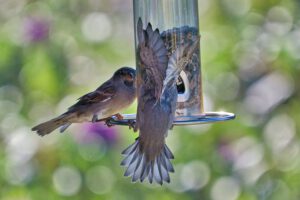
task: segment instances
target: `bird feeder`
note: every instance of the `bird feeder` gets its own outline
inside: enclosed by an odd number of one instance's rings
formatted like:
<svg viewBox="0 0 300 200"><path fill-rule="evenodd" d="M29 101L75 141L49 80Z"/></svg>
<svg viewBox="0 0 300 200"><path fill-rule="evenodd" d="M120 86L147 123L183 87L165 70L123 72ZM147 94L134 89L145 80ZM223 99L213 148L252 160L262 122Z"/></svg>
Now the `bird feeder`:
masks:
<svg viewBox="0 0 300 200"><path fill-rule="evenodd" d="M154 29L158 29L167 49L169 56L175 51L178 46L193 41L200 36L199 35L198 0L133 0L134 23L135 41L136 52L137 50L137 27L138 19L141 19L145 27L150 22L153 28ZM174 125L187 125L207 123L230 120L235 118L235 114L224 112L205 112L203 106L203 97L201 71L200 44L199 42L199 47L193 54L189 63L188 63L183 71L181 71L180 76L177 81L178 96L175 116ZM120 120L115 117L111 119L110 124L127 125L135 120L136 114L123 114L124 119ZM139 73L139 67L137 64L137 73Z"/></svg>

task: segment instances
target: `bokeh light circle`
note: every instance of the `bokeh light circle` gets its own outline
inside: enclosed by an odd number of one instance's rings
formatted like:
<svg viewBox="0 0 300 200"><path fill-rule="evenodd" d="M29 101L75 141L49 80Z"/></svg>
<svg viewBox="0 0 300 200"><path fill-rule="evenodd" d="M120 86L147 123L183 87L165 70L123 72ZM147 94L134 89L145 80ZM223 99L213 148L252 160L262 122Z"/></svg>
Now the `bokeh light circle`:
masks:
<svg viewBox="0 0 300 200"><path fill-rule="evenodd" d="M240 194L240 187L238 183L234 178L230 177L222 177L218 179L214 184L211 191L211 196L212 200L236 200Z"/></svg>
<svg viewBox="0 0 300 200"><path fill-rule="evenodd" d="M55 170L54 174L53 175L53 182L55 190L61 195L66 196L70 196L74 195L78 193L81 187L82 182L80 173L79 172L76 168L69 166L62 166Z"/></svg>
<svg viewBox="0 0 300 200"><path fill-rule="evenodd" d="M111 191L115 182L115 177L113 173L109 168L102 166L97 166L88 170L85 175L85 179L87 187L94 193L97 194L103 194L107 193Z"/></svg>
<svg viewBox="0 0 300 200"><path fill-rule="evenodd" d="M94 12L96 13L91 13L84 18L81 29L83 34L86 39L92 42L100 42L106 39L110 36L112 29L111 21L110 20L108 16L104 13L98 12Z"/></svg>

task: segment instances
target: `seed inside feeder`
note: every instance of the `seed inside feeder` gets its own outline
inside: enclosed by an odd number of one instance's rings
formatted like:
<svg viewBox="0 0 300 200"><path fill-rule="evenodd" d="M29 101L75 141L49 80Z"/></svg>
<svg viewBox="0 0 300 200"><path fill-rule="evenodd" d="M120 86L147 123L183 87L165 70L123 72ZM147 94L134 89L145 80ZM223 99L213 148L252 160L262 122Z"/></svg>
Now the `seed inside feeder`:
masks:
<svg viewBox="0 0 300 200"><path fill-rule="evenodd" d="M201 114L202 110L202 96L200 74L200 57L199 46L194 53L189 64L188 63L183 71L184 78L182 74L177 81L178 98L176 114L177 116L190 115L194 115ZM168 52L169 58L172 54L178 47L187 43L195 42L197 40L199 31L196 27L184 26L180 27L176 27L162 32L161 36L165 43L166 48Z"/></svg>

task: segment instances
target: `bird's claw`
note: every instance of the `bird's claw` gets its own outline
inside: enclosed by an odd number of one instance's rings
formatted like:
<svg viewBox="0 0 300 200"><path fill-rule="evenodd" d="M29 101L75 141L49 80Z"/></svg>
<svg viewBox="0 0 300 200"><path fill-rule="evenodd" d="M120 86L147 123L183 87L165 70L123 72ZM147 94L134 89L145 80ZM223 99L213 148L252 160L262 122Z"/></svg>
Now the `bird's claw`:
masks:
<svg viewBox="0 0 300 200"><path fill-rule="evenodd" d="M135 130L136 123L135 120L131 119L128 120L128 124L130 131L131 129Z"/></svg>
<svg viewBox="0 0 300 200"><path fill-rule="evenodd" d="M123 120L125 118L119 113L118 113L114 115L118 120Z"/></svg>
<svg viewBox="0 0 300 200"><path fill-rule="evenodd" d="M115 125L111 123L112 118L110 118L112 117L108 118L105 120L105 124L107 127L111 127Z"/></svg>

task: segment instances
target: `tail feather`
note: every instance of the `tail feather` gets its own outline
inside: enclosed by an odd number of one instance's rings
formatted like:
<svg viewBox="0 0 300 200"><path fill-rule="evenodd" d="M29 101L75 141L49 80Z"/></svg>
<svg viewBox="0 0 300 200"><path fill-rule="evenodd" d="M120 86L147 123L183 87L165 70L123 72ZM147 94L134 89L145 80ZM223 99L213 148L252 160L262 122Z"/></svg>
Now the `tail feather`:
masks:
<svg viewBox="0 0 300 200"><path fill-rule="evenodd" d="M124 175L125 176L133 176L136 171L137 168L139 167L140 161L142 157L142 156L139 155L139 147L138 147L135 149L137 150L133 152L131 158L132 156L132 158Z"/></svg>
<svg viewBox="0 0 300 200"><path fill-rule="evenodd" d="M63 133L71 124L72 123L67 123L61 126L59 131L61 132L59 133Z"/></svg>
<svg viewBox="0 0 300 200"><path fill-rule="evenodd" d="M143 171L144 167L143 166L145 165L146 161L146 159L144 155L139 157L139 161L137 165L134 173L132 177L132 181L135 182L142 176Z"/></svg>
<svg viewBox="0 0 300 200"><path fill-rule="evenodd" d="M61 132L65 131L66 127L67 129L69 125L70 126L71 123L68 122L67 117L66 115L62 115L58 117L50 120L46 122L40 124L32 128L32 131L36 131L38 135L42 136L46 135L50 133L56 129L60 127L61 127L60 133Z"/></svg>
<svg viewBox="0 0 300 200"><path fill-rule="evenodd" d="M163 179L161 171L161 166L159 164L161 163L157 162L157 156L156 158L153 165L153 173L154 179L158 184L162 185L164 177Z"/></svg>
<svg viewBox="0 0 300 200"><path fill-rule="evenodd" d="M153 181L153 162L152 160L149 164L149 169L148 180L151 185Z"/></svg>
<svg viewBox="0 0 300 200"><path fill-rule="evenodd" d="M137 139L136 142L131 145L124 150L123 150L121 154L124 155L128 155L132 153L134 151L138 144L138 143Z"/></svg>
<svg viewBox="0 0 300 200"><path fill-rule="evenodd" d="M147 159L146 154L140 150L139 139L137 139L134 143L124 150L122 154L126 157L122 160L121 165L127 167L126 172L125 170L124 176L131 176L133 182L140 180L142 183L147 177L150 184L154 181L161 185L165 182L169 183L170 179L169 172L174 172L174 169L171 163L170 159L175 159L172 153L165 143L162 150L159 155L158 155L152 160Z"/></svg>
<svg viewBox="0 0 300 200"><path fill-rule="evenodd" d="M170 149L166 146L165 145L164 152L167 158L172 159L174 159L174 156Z"/></svg>
<svg viewBox="0 0 300 200"><path fill-rule="evenodd" d="M142 174L140 178L140 181L143 182L148 175L150 170L150 165L148 164L144 164L147 166L143 167Z"/></svg>
<svg viewBox="0 0 300 200"><path fill-rule="evenodd" d="M162 159L161 157L163 165L168 172L174 172L175 171L172 164L169 159L165 156L162 156Z"/></svg>
<svg viewBox="0 0 300 200"><path fill-rule="evenodd" d="M160 164L159 163L161 175L162 176L164 181L169 183L170 181L170 177L168 172L169 172L166 166L167 165L164 165L165 162L162 156L160 155L158 158L158 160Z"/></svg>

